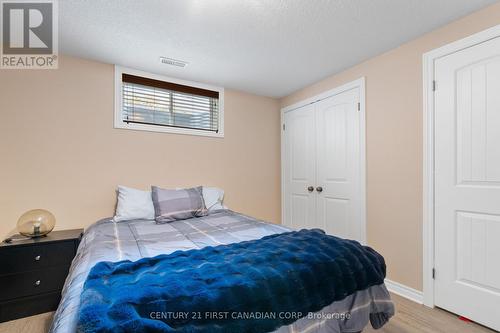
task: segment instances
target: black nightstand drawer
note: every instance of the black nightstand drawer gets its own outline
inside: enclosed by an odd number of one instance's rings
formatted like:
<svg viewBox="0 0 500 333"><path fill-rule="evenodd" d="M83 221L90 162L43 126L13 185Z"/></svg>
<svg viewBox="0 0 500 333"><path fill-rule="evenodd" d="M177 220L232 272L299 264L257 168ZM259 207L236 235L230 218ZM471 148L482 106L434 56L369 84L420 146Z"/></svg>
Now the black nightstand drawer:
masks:
<svg viewBox="0 0 500 333"><path fill-rule="evenodd" d="M55 310L59 303L61 292L71 264L76 252L83 233L83 229L53 231L46 236L33 239L18 237L9 241L0 243L0 322L24 317Z"/></svg>
<svg viewBox="0 0 500 333"><path fill-rule="evenodd" d="M15 247L4 249L0 252L0 275L5 274L9 274L60 265L69 265L74 257L75 251L75 241L67 241L41 245Z"/></svg>
<svg viewBox="0 0 500 333"><path fill-rule="evenodd" d="M61 291L44 294L34 296L19 298L6 302L0 303L0 322L17 319L42 313L53 311L57 309L61 296Z"/></svg>
<svg viewBox="0 0 500 333"><path fill-rule="evenodd" d="M8 286L8 288L0 288L0 301L4 301L16 298L35 295L55 291L60 291L62 288L69 270L69 266L58 266L44 269L8 275L0 276L0 286Z"/></svg>

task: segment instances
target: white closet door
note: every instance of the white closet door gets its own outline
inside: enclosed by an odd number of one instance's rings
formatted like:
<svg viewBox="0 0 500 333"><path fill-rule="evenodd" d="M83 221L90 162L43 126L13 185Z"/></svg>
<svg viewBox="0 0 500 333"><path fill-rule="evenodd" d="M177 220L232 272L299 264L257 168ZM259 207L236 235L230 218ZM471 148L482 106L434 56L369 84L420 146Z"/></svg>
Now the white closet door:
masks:
<svg viewBox="0 0 500 333"><path fill-rule="evenodd" d="M435 60L435 76L437 88L435 97L435 304L453 312L500 331L500 145L500 37Z"/></svg>
<svg viewBox="0 0 500 333"><path fill-rule="evenodd" d="M284 123L286 127L284 134L284 184L284 207L283 211L285 224L290 227L298 229L305 228L317 228L315 216L315 191L313 190L315 183L316 157L315 150L315 119L313 106L309 105L296 110L285 113L284 118Z"/></svg>
<svg viewBox="0 0 500 333"><path fill-rule="evenodd" d="M360 112L358 111L359 89L355 88L315 103L316 115L316 143L317 179L316 183L317 205L317 222L322 229L335 236L363 241L362 236L361 214L360 161Z"/></svg>

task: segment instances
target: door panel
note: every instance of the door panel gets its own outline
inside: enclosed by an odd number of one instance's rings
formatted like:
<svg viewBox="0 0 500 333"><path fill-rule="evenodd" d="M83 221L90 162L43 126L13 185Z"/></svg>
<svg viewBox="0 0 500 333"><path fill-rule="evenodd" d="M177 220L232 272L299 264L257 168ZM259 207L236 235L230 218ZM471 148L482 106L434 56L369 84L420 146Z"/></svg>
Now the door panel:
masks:
<svg viewBox="0 0 500 333"><path fill-rule="evenodd" d="M500 150L496 147L500 140L500 114L497 109L500 104L500 95L496 90L500 85L500 57L494 57L458 70L456 82L458 94L457 113L458 132L457 137L457 153L458 183L465 184L474 184L479 185L482 181L487 186L500 182Z"/></svg>
<svg viewBox="0 0 500 333"><path fill-rule="evenodd" d="M438 85L435 94L435 266L436 270L435 291L435 304L439 306L500 331L500 319L498 308L500 299L500 123L500 39L494 39L435 60L435 77Z"/></svg>
<svg viewBox="0 0 500 333"><path fill-rule="evenodd" d="M315 153L315 127L314 110L312 106L307 106L284 114L284 123L286 127L284 134L284 147L285 151L283 163L284 165L284 223L293 228L312 228L316 227L315 220L315 192L309 192L307 188L315 185L315 170L316 166Z"/></svg>
<svg viewBox="0 0 500 333"><path fill-rule="evenodd" d="M493 292L500 293L500 266L498 262L498 254L500 254L500 243L494 236L500 234L500 216L496 215L490 215L465 212L457 212L457 280L461 283L469 286L488 290Z"/></svg>
<svg viewBox="0 0 500 333"><path fill-rule="evenodd" d="M347 153L348 135L348 117L349 107L348 103L337 102L337 104L333 101L328 100L317 105L319 125L318 134L318 146L321 153L326 154L320 157L325 167L319 172L324 172L324 176L326 180L331 181L343 182L348 181L347 167L348 159Z"/></svg>
<svg viewBox="0 0 500 333"><path fill-rule="evenodd" d="M325 196L322 200L322 205L324 210L321 215L323 216L323 220L326 225L324 228L329 234L341 237L348 238L344 235L349 235L350 231L349 222L349 218L350 200L346 199L341 199L333 198L330 196Z"/></svg>
<svg viewBox="0 0 500 333"><path fill-rule="evenodd" d="M317 159L317 185L323 188L323 192L317 192L317 203L318 211L317 220L318 225L328 233L339 237L353 239L362 241L360 197L360 142L359 113L357 109L359 98L359 90L356 88L320 101L315 104L317 131L316 143Z"/></svg>

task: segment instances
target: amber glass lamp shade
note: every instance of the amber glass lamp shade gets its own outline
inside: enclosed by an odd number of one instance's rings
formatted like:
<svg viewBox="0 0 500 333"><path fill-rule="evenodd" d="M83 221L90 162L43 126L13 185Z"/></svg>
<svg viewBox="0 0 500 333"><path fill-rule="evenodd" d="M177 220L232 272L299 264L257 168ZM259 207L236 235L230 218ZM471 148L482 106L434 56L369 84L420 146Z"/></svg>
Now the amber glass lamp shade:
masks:
<svg viewBox="0 0 500 333"><path fill-rule="evenodd" d="M22 235L29 237L39 237L44 236L52 231L55 225L56 220L53 214L46 210L38 209L28 211L21 216L17 222L17 226L18 232Z"/></svg>

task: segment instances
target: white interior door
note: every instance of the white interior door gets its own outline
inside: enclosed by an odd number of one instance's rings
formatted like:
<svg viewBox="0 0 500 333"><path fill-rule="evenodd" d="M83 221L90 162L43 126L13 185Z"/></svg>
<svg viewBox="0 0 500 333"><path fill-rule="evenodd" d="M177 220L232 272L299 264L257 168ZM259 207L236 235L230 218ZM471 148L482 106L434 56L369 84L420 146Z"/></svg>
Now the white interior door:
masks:
<svg viewBox="0 0 500 333"><path fill-rule="evenodd" d="M315 150L315 126L314 107L310 105L284 114L284 122L286 129L284 132L284 146L283 171L284 187L283 191L284 201L284 207L283 211L285 224L296 229L317 227L315 220L316 199L314 190L315 180L316 157Z"/></svg>
<svg viewBox="0 0 500 333"><path fill-rule="evenodd" d="M316 132L317 174L316 187L322 191L317 191L317 224L328 233L339 237L358 240L362 241L362 231L360 197L360 114L358 110L359 94L359 88L355 88L319 101L315 104L316 120Z"/></svg>
<svg viewBox="0 0 500 333"><path fill-rule="evenodd" d="M435 304L441 307L500 331L500 39L497 38L437 59L435 63L435 76L437 87L435 94L435 267Z"/></svg>
<svg viewBox="0 0 500 333"><path fill-rule="evenodd" d="M361 148L364 136L360 133L364 130L362 112L358 108L362 86L358 84L342 90L305 106L284 112L283 153L282 169L283 175L283 218L284 224L293 228L320 228L333 235L365 242L364 203L362 199L364 186L362 168L364 150Z"/></svg>

